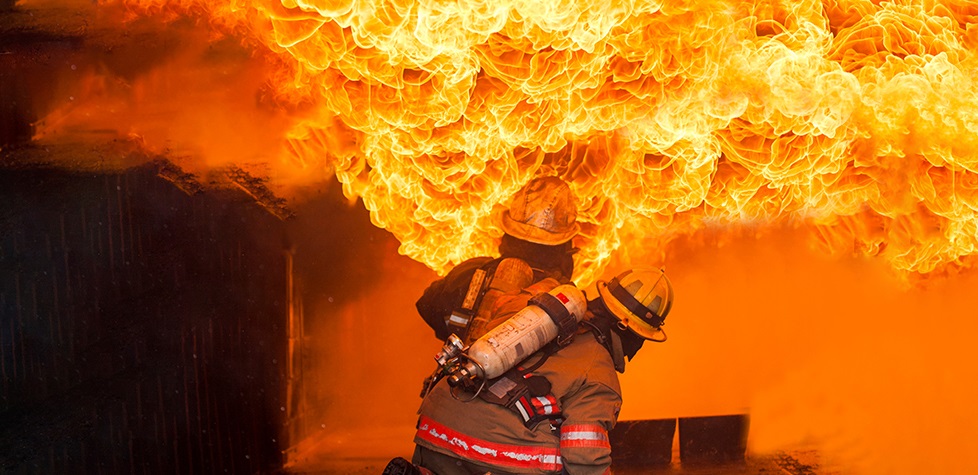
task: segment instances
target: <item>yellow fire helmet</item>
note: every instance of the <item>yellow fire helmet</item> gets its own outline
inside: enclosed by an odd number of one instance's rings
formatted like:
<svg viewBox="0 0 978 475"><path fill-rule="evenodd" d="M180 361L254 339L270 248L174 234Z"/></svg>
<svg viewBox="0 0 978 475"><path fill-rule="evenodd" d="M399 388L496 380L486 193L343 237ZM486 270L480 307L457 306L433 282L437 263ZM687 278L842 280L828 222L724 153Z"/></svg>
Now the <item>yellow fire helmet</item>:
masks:
<svg viewBox="0 0 978 475"><path fill-rule="evenodd" d="M509 209L504 212L502 219L502 228L506 233L523 240L543 245L559 245L571 240L578 232L579 226L576 221L577 211L574 195L567 184L558 177L550 176L536 178L530 181L513 196Z"/></svg>
<svg viewBox="0 0 978 475"><path fill-rule="evenodd" d="M661 328L667 315L671 309L674 298L673 288L663 270L651 268L638 268L623 272L607 283L600 281L597 285L598 291L606 306L619 321L619 325L648 340L660 342L665 341L666 336Z"/></svg>

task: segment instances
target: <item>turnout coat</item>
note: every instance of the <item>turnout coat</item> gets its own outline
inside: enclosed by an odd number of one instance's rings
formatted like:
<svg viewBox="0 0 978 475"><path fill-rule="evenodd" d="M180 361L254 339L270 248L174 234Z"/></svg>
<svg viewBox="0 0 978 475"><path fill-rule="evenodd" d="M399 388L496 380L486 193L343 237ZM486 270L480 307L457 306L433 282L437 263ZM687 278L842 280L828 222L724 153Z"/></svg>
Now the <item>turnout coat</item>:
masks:
<svg viewBox="0 0 978 475"><path fill-rule="evenodd" d="M551 401L535 401L562 413L563 421L557 425L546 419L532 427L525 426L522 418L512 409L476 398L470 401L471 393L461 393L459 399L454 398L446 381L440 381L422 401L414 443L417 447L413 462L439 475L504 474L610 474L611 452L608 433L616 423L622 400L618 378L609 351L596 340L590 331L578 332L570 344L551 354L532 374L546 377L551 385ZM540 292L545 292L560 284L549 278L540 281L507 299L498 300L494 321L500 323L526 306L529 298ZM529 367L544 356L543 349L525 360L522 366Z"/></svg>

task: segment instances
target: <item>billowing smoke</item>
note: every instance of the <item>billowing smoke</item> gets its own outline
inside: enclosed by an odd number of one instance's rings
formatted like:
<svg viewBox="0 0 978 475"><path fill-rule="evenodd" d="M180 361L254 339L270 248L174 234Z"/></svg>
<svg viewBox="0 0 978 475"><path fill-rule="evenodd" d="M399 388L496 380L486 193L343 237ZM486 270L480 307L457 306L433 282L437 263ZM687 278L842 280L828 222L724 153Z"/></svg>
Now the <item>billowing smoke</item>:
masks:
<svg viewBox="0 0 978 475"><path fill-rule="evenodd" d="M751 419L749 442L752 454L806 448L818 451L826 464L847 473L872 474L967 473L978 467L975 439L969 434L978 420L978 410L973 403L978 393L972 336L978 328L973 309L976 275L961 275L912 285L879 260L847 256L830 256L810 246L809 235L788 230L748 231L733 239L707 238L670 248L665 266L676 288L677 300L666 327L670 337L667 343L646 345L622 377L625 396L622 418L647 418L748 413Z"/></svg>
<svg viewBox="0 0 978 475"><path fill-rule="evenodd" d="M241 39L219 34L192 18L178 17L165 22L153 17L124 22L121 9L94 6L93 2L49 2L33 0L17 4L25 12L10 16L25 30L34 29L40 40L29 37L8 47L18 60L9 79L12 97L8 99L19 105L25 132L6 141L32 141L41 145L113 143L119 149L132 148L145 153L112 155L124 156L123 163L90 163L69 157L54 157L56 164L72 168L127 167L146 156L163 156L206 184L211 173L231 165L263 178L285 197L291 197L292 184L325 183L327 175L322 173L301 177L285 172L279 161L285 146L284 134L293 111L274 101L267 85L268 59L242 44ZM35 40L44 48L34 47Z"/></svg>

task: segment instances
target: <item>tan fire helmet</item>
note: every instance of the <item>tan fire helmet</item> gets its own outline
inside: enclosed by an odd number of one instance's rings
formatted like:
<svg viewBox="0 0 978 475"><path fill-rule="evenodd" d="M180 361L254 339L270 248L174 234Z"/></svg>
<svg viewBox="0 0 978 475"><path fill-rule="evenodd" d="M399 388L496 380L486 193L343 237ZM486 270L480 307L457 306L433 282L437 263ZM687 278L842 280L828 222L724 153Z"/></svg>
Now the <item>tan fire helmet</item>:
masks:
<svg viewBox="0 0 978 475"><path fill-rule="evenodd" d="M661 328L667 315L671 309L674 299L673 287L662 269L650 268L637 268L623 272L607 283L600 281L597 285L598 291L606 306L619 321L619 325L648 340L655 341L665 341L665 334Z"/></svg>
<svg viewBox="0 0 978 475"><path fill-rule="evenodd" d="M509 208L503 213L502 228L506 233L523 240L546 245L560 245L570 240L579 232L579 226L576 221L577 211L574 195L567 184L558 177L550 176L535 178L529 182L514 195Z"/></svg>

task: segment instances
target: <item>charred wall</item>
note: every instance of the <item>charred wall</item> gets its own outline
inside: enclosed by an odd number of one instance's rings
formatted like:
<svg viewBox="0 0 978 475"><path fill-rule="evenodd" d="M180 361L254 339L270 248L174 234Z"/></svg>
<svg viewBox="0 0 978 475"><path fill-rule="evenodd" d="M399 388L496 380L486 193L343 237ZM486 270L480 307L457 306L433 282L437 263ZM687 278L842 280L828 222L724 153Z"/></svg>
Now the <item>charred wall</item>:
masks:
<svg viewBox="0 0 978 475"><path fill-rule="evenodd" d="M253 203L222 193L204 192L190 196L159 177L151 165L113 173L68 172L40 167L0 170L0 336L0 473L254 473L280 466L285 361L287 300L283 224Z"/></svg>

